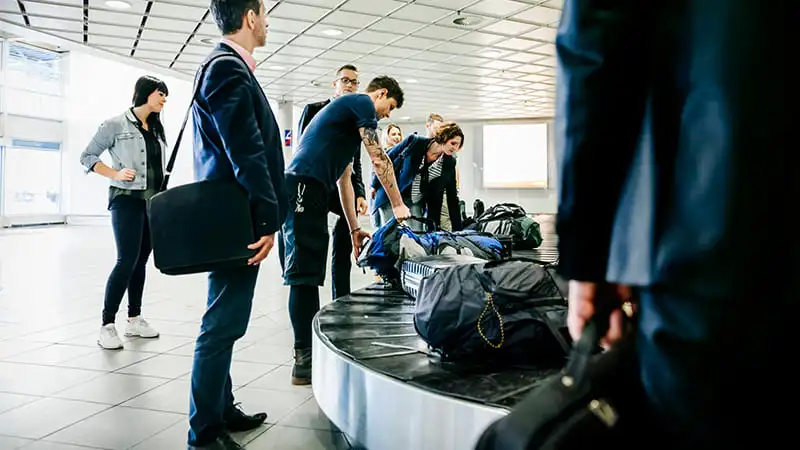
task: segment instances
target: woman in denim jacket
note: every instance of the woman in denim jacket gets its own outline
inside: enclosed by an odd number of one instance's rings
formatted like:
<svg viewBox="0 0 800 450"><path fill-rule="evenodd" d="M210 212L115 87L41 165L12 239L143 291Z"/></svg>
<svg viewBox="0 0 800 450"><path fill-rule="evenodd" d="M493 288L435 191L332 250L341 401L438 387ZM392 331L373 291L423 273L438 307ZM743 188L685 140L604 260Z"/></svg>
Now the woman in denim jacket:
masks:
<svg viewBox="0 0 800 450"><path fill-rule="evenodd" d="M81 155L80 161L88 173L93 172L110 179L109 204L117 251L117 259L106 285L102 322L98 343L104 349L121 349L123 345L115 326L115 318L126 290L128 294L128 320L124 335L155 339L160 334L140 316L147 260L151 251L151 244L147 213L147 201L159 191L164 175L166 146L164 128L159 118L168 94L165 82L153 77L145 76L136 81L132 107L119 116L107 120L101 124L96 134ZM111 167L100 161L100 155L106 151L110 154Z"/></svg>

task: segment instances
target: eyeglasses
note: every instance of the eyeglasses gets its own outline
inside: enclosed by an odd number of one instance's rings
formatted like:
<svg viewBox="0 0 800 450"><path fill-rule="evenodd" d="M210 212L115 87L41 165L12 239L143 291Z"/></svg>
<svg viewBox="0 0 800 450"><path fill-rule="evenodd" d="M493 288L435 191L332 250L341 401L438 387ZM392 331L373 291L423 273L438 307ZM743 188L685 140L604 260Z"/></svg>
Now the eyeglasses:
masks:
<svg viewBox="0 0 800 450"><path fill-rule="evenodd" d="M341 78L336 81L339 81L346 85L359 86L360 84L359 80L355 79L350 79L346 77Z"/></svg>

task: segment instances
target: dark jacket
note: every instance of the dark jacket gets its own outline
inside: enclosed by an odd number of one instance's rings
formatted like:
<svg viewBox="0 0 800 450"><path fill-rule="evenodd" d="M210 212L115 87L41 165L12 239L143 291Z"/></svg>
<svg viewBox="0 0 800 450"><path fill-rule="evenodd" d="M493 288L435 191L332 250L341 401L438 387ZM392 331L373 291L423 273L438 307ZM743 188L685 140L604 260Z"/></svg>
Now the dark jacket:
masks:
<svg viewBox="0 0 800 450"><path fill-rule="evenodd" d="M724 298L764 284L768 280L782 280L798 267L798 235L793 208L780 199L797 197L798 189L797 165L790 162L795 149L797 122L797 91L787 58L790 34L797 11L796 2L764 2L740 0L671 2L593 2L577 0L566 2L557 38L558 80L556 126L560 171L560 197L557 226L560 254L560 270L569 278L592 281L607 280L640 286L667 285L697 295Z"/></svg>
<svg viewBox="0 0 800 450"><path fill-rule="evenodd" d="M198 91L197 98L192 107L194 134L194 161L195 175L198 180L215 179L234 179L242 185L250 197L256 235L263 236L272 234L279 230L287 210L287 197L284 191L284 162L280 132L274 115L259 83L240 56L230 47L221 42L205 61L221 54L225 55L213 61L207 69Z"/></svg>
<svg viewBox="0 0 800 450"><path fill-rule="evenodd" d="M322 101L305 105L300 118L298 127L297 140L299 141L305 129L319 111L329 104L332 100L329 99ZM366 198L365 192L365 188L362 175L362 164L359 155L353 161L351 178L355 196L355 198Z"/></svg>
<svg viewBox="0 0 800 450"><path fill-rule="evenodd" d="M451 156L443 155L441 176L431 181L427 181L427 177L422 177L422 184L421 188L424 205L428 216L439 228L444 193L447 192L447 203L453 230L457 231L462 229L461 215L457 213L460 209L456 181L456 159ZM387 153L392 161L399 189L404 198L408 196L420 165L432 140L418 135L410 135L401 142L390 149ZM388 196L377 178L373 176L372 187L377 190L372 209L380 208L389 202Z"/></svg>

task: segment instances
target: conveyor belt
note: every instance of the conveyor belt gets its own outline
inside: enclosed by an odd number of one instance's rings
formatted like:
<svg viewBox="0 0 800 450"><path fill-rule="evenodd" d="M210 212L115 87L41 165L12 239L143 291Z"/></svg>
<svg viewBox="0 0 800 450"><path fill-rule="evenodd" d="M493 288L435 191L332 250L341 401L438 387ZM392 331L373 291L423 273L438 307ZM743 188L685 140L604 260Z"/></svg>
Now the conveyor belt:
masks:
<svg viewBox="0 0 800 450"><path fill-rule="evenodd" d="M482 430L548 377L558 372L558 368L524 365L499 369L495 367L443 364L428 354L427 345L417 336L413 323L413 300L401 292L376 284L355 292L324 307L314 320L314 392L321 409L346 434L369 450L446 449L470 449ZM557 261L551 222L538 217L545 240L540 248L528 254L516 254L547 261Z"/></svg>

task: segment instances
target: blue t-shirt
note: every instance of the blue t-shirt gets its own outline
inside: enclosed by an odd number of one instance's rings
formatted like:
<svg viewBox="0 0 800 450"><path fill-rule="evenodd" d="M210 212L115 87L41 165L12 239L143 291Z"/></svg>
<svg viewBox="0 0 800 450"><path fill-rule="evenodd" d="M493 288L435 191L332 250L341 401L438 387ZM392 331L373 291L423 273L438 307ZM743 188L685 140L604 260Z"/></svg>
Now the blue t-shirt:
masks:
<svg viewBox="0 0 800 450"><path fill-rule="evenodd" d="M321 110L308 125L299 142L297 151L286 170L287 174L316 179L332 190L347 167L359 153L362 141L359 128L377 129L377 117L374 105L370 97L364 94L348 94L335 99Z"/></svg>

